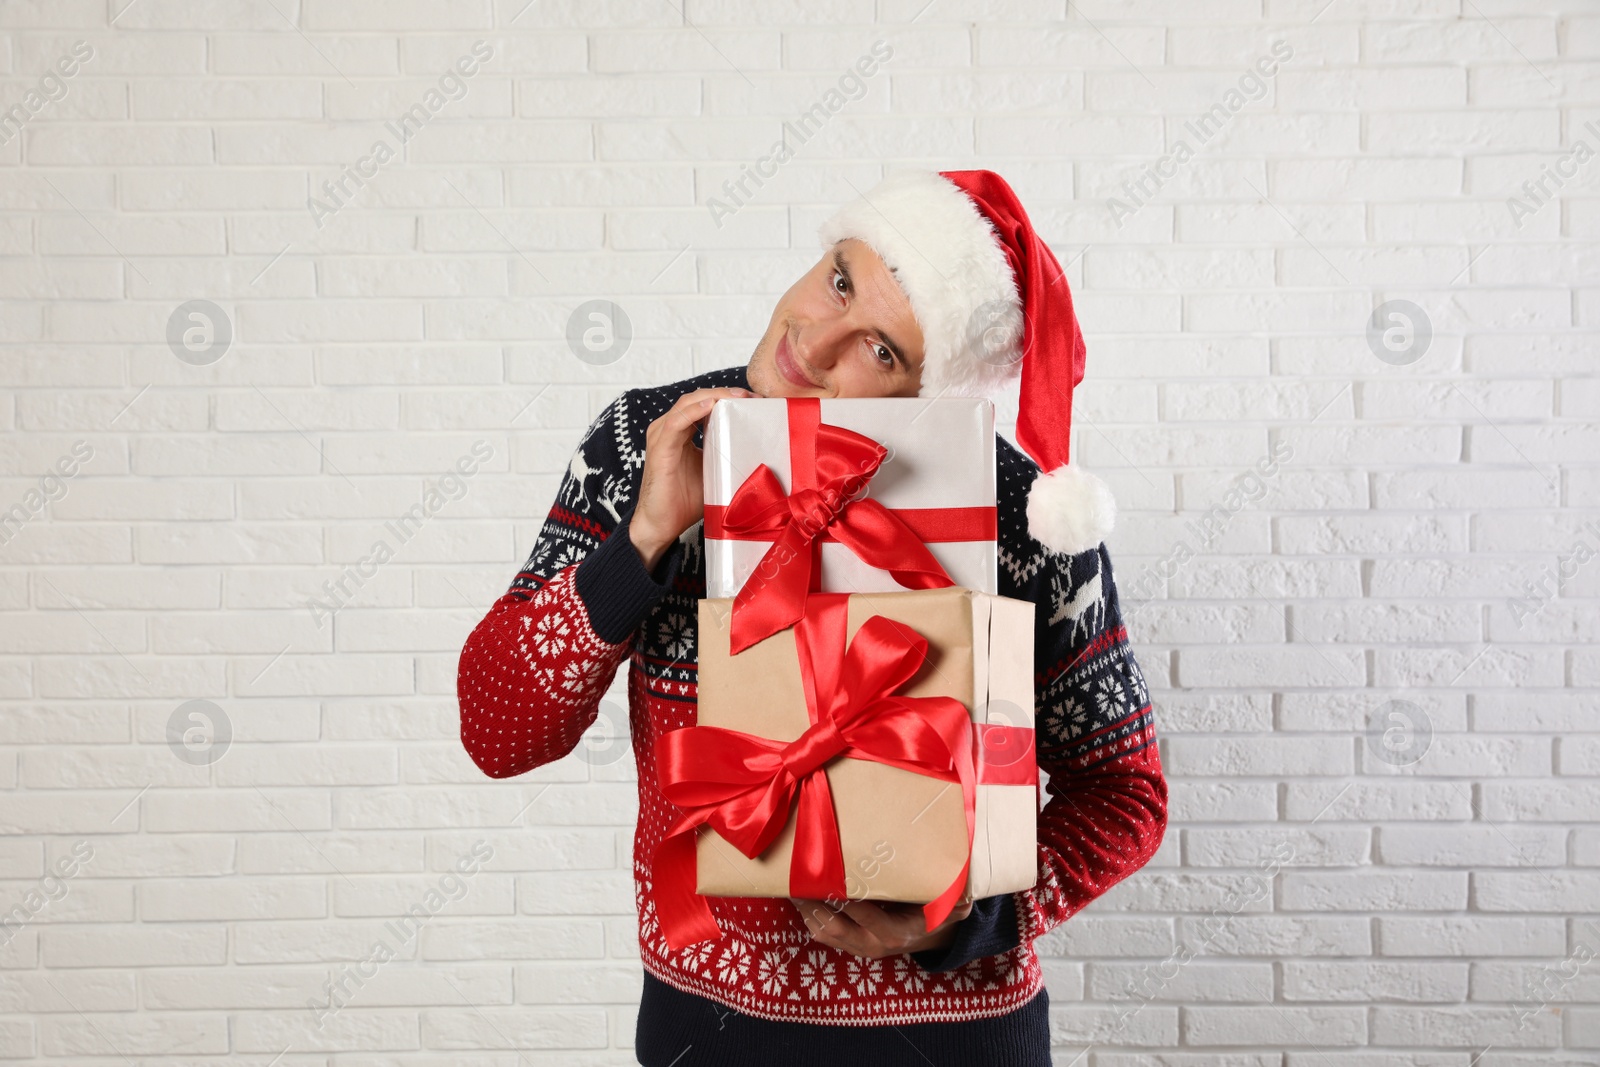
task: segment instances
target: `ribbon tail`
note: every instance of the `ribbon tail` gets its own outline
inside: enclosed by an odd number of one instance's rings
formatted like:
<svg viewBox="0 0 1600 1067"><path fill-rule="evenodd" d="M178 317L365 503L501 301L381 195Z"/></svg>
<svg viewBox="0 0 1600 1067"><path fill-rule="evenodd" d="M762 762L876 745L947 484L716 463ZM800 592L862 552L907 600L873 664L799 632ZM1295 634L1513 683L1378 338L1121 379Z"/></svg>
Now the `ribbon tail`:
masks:
<svg viewBox="0 0 1600 1067"><path fill-rule="evenodd" d="M724 935L712 915L705 898L696 892L696 828L705 821L706 811L702 810L682 816L658 846L652 860L653 894L660 928L670 948L677 951L701 941L717 939Z"/></svg>
<svg viewBox="0 0 1600 1067"><path fill-rule="evenodd" d="M735 655L752 645L798 622L804 615L806 596L813 579L813 549L803 532L792 523L769 548L755 570L736 594L732 608L730 627L730 654Z"/></svg>
<svg viewBox="0 0 1600 1067"><path fill-rule="evenodd" d="M806 777L801 787L797 814L796 831L790 867L789 887L791 896L818 899L844 899L847 895L844 862L831 792L825 772L819 768Z"/></svg>
<svg viewBox="0 0 1600 1067"><path fill-rule="evenodd" d="M966 887L970 871L971 853L975 832L976 773L970 720L962 712L957 730L940 730L947 742L962 790L963 804L966 826L966 844L965 857L960 870L950 884L937 898L923 906L925 929L933 930L947 919Z"/></svg>
<svg viewBox="0 0 1600 1067"><path fill-rule="evenodd" d="M970 865L970 858L963 863L960 871L949 887L944 890L939 897L923 906L923 912L926 929L931 931L941 925L947 919L966 886Z"/></svg>
<svg viewBox="0 0 1600 1067"><path fill-rule="evenodd" d="M902 587L917 589L944 588L955 584L943 567L906 523L876 500L864 497L847 505L830 528L834 538L849 547L853 553L870 565L889 572Z"/></svg>

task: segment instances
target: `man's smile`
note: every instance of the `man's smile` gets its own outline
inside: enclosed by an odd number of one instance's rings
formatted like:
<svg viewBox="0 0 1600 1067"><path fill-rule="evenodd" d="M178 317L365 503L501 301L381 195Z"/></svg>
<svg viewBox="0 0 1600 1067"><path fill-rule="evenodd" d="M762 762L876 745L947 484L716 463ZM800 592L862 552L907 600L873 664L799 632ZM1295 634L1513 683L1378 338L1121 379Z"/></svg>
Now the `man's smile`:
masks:
<svg viewBox="0 0 1600 1067"><path fill-rule="evenodd" d="M802 388L813 389L818 387L804 371L790 349L786 332L781 334L775 348L774 362L782 376L791 383Z"/></svg>

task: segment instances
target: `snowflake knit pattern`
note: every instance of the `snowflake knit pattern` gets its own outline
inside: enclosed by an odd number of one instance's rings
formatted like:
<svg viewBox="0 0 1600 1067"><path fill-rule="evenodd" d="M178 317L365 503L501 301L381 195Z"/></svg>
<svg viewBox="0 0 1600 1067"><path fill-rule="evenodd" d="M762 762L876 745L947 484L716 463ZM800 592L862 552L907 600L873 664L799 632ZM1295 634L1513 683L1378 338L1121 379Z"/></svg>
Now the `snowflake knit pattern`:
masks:
<svg viewBox="0 0 1600 1067"><path fill-rule="evenodd" d="M461 654L458 683L462 743L475 763L493 779L519 775L570 754L598 715L600 701L625 658L631 735L637 766L639 809L633 864L641 964L663 982L760 1018L862 1025L982 1019L1014 1011L1035 995L1044 979L1033 943L1149 860L1164 836L1167 804L1146 683L1129 647L1105 545L1073 556L1048 552L1026 533L1025 500L1037 468L1028 457L997 434L999 593L1036 603L1036 743L1048 799L1038 817L1038 881L1032 890L1016 893L1015 948L932 973L907 953L874 960L816 942L788 898L706 898L724 936L674 952L665 945L653 904L650 857L680 811L659 792L654 756L657 736L696 723L696 601L704 595L703 529L693 526L670 552L664 587L633 628L602 638L600 609L580 595L579 566L620 530L623 539L642 477L645 429L684 393L697 388L748 384L741 366L656 388L628 390L607 406L583 437L527 563L469 637Z"/></svg>

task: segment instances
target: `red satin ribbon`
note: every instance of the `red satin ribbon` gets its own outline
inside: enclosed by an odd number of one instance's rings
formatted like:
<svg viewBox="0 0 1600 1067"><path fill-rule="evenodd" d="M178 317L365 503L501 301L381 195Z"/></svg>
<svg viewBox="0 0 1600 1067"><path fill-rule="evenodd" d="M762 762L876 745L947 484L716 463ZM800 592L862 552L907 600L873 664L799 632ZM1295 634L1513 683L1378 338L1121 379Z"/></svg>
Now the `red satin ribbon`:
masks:
<svg viewBox="0 0 1600 1067"><path fill-rule="evenodd" d="M922 910L929 930L944 922L966 886L974 828L976 785L981 779L1038 786L1031 728L992 726L975 731L963 704L951 697L901 697L895 692L916 674L927 653L927 640L906 625L875 615L862 624L845 653L847 594L811 595L794 634L811 725L796 740L785 742L721 727L689 726L660 735L655 747L662 794L684 811L658 847L653 858L653 894L664 937L674 950L722 935L704 898L696 893L696 829L707 823L749 858L758 857L786 825L791 804L799 801L788 889L793 897L846 898L844 860L825 765L840 756L882 763L961 785L967 830L967 858L952 883Z"/></svg>
<svg viewBox="0 0 1600 1067"><path fill-rule="evenodd" d="M1031 785L1038 788L1038 768L1035 749L1035 733L1032 727L1020 727L1002 724L973 723L977 782L985 784Z"/></svg>
<svg viewBox="0 0 1600 1067"><path fill-rule="evenodd" d="M820 545L823 537L843 543L869 565L888 571L902 587L917 589L940 588L955 584L905 520L872 498L850 499L864 489L888 453L882 444L850 430L821 423L818 398L788 398L787 403L792 491L786 494L771 468L762 463L745 479L726 506L708 515L707 535L773 542L733 600L730 650L735 654L764 638L798 622L805 611L806 594L819 588Z"/></svg>
<svg viewBox="0 0 1600 1067"><path fill-rule="evenodd" d="M902 522L918 540L925 543L960 542L997 539L997 516L995 507L977 506L933 508L893 508L888 511ZM750 530L747 526L735 529L728 526L724 518L728 506L707 504L704 510L704 535L711 539L762 541L771 540L771 532ZM819 539L825 542L839 542L830 527L820 532Z"/></svg>

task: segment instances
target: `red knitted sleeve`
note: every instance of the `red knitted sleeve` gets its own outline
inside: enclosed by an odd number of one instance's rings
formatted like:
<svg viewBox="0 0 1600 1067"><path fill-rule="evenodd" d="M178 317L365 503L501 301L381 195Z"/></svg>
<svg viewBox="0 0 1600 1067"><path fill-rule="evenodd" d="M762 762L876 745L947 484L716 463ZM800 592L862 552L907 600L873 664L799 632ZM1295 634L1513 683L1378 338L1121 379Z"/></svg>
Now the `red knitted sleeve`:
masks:
<svg viewBox="0 0 1600 1067"><path fill-rule="evenodd" d="M465 641L457 670L462 744L476 765L494 779L518 775L568 755L597 717L601 700L632 645L634 633L630 626L660 589L646 574L625 533L644 457L634 445L628 393L621 395L594 421L577 449L527 563Z"/></svg>
<svg viewBox="0 0 1600 1067"><path fill-rule="evenodd" d="M458 699L461 715L461 742L475 764L492 778L517 776L568 755L597 716L599 705L631 643L608 644L595 635L575 582L577 566L571 564L527 598L514 590L499 598L465 643L458 668Z"/></svg>
<svg viewBox="0 0 1600 1067"><path fill-rule="evenodd" d="M1039 763L1048 777L1045 804L1037 819L1039 878L1033 890L1015 894L1021 936L1028 942L1044 935L1149 861L1163 839L1167 818L1167 786L1161 770L1147 685L1128 643L1117 600L1109 555L1104 545L1076 556L1048 555L1036 576L1040 617L1036 621L1036 722Z"/></svg>

